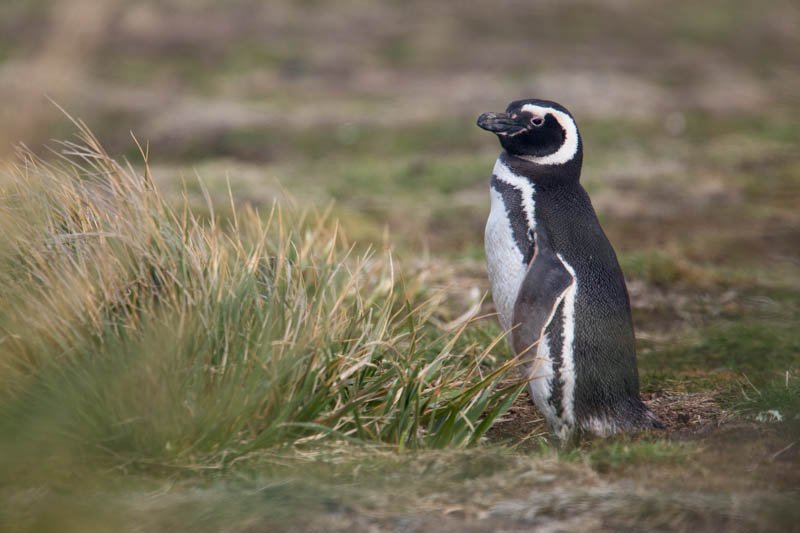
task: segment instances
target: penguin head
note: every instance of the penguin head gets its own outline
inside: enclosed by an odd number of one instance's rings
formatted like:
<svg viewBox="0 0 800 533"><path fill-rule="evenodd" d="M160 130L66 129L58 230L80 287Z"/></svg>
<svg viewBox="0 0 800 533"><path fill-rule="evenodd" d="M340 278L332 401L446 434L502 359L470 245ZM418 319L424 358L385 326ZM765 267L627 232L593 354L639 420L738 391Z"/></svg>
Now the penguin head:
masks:
<svg viewBox="0 0 800 533"><path fill-rule="evenodd" d="M570 112L562 106L552 101L533 99L513 101L503 113L484 113L478 118L477 125L483 129L495 133L503 147L508 153L534 163L545 165L561 165L580 158L581 152L581 144L577 126Z"/></svg>

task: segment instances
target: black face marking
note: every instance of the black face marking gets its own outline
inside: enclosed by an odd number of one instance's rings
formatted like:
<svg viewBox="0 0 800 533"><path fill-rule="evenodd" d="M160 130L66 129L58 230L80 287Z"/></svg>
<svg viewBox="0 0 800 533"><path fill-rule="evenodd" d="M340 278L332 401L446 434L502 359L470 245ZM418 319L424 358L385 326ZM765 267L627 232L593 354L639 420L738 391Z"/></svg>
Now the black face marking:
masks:
<svg viewBox="0 0 800 533"><path fill-rule="evenodd" d="M511 224L512 234L517 247L523 256L523 261L525 265L529 264L533 256L535 248L532 229L529 227L524 210L522 206L522 193L515 187L497 178L496 175L492 175L491 182L491 187L501 194L508 218Z"/></svg>
<svg viewBox="0 0 800 533"><path fill-rule="evenodd" d="M561 376L561 368L563 360L563 315L564 299L559 304L551 321L545 331L548 335L550 359L552 360L553 374L551 385L551 393L548 402L554 409L557 417L561 418L563 413L563 386Z"/></svg>
<svg viewBox="0 0 800 533"><path fill-rule="evenodd" d="M543 117L526 112L519 111L519 122L527 127L517 133L498 136L501 144L508 152L515 155L544 156L554 153L563 145L566 133L558 121L553 115L548 113Z"/></svg>

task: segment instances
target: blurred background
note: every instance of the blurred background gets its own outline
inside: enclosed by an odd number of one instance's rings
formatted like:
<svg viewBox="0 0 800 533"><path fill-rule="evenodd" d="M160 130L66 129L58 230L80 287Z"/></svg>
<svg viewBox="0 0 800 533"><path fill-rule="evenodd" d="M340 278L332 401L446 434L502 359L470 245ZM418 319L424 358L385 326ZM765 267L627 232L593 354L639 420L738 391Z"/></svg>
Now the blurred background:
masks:
<svg viewBox="0 0 800 533"><path fill-rule="evenodd" d="M532 516L531 501L569 519L593 520L552 529L601 530L595 512L632 517L663 513L652 529L695 531L742 530L788 530L795 526L800 469L800 208L800 2L743 0L498 0L494 1L242 0L0 0L0 161L10 161L19 142L51 161L77 129L57 106L87 123L111 154L141 168L143 161L132 135L149 148L150 165L162 191L179 206L184 192L199 215L208 209L202 193L206 187L221 219L231 214L228 182L235 201L267 212L274 202L332 210L350 239L363 247L392 247L423 287L454 286L437 319L451 324L488 291L483 248L490 172L500 149L495 137L474 126L479 113L503 110L512 99L535 97L558 101L574 113L584 141L583 183L618 254L631 294L643 396L670 427L669 435L629 445L627 439L590 444L587 453L559 452L560 471L545 446L526 448L512 461L507 448L494 460L483 446L457 463L426 463L415 455L382 471L358 457L347 464L374 473L377 497L394 488L425 497L409 514L431 512L430 529L465 531L463 524L439 528L474 516L457 506L468 495L491 517ZM242 510L242 491L234 486L225 501L175 481L184 475L151 463L171 486L146 493L147 508L124 496L135 530L169 491L162 531L203 521L216 512L221 524ZM490 442L521 444L534 434L538 420L528 399L523 396L489 432ZM288 514L306 507L306 486L295 503L285 499L284 483L248 492L254 515L272 513L265 500ZM488 297L481 311L491 317L466 329L481 349L500 336ZM319 498L342 531L376 530L352 525L359 515ZM483 494L500 486L513 501L492 515ZM779 503L787 519L752 528L742 518L755 513L775 514ZM38 488L1 507L0 513L25 513ZM537 452L554 475L520 475ZM72 502L49 518L57 532L76 506ZM321 468L331 474L331 494L340 495L342 470ZM659 507L639 498L648 492L678 503ZM78 498L90 517L112 508ZM625 486L618 506L610 505L606 495ZM396 522L385 529L414 531L413 522ZM778 412L784 424L770 424L769 412ZM169 514L185 507L186 522ZM687 510L688 522L676 517L675 508ZM508 347L500 343L493 351L506 356ZM110 530L79 525L73 531ZM440 495L456 484L450 501ZM560 493L554 480L572 485ZM349 501L367 501L363 490ZM536 488L519 489L524 478Z"/></svg>
<svg viewBox="0 0 800 533"><path fill-rule="evenodd" d="M151 159L163 188L179 190L181 176L193 187L195 169L213 191L224 193L227 174L237 200L261 206L283 196L282 187L301 202L325 205L332 200L352 239L379 243L387 226L396 246L473 259L482 259L482 230L488 206L488 175L499 148L494 137L474 127L475 116L525 96L559 100L575 114L586 143L584 180L615 244L624 250L660 249L666 244L690 262L719 262L732 256L746 262L767 253L771 265L785 268L800 240L800 227L796 214L800 101L800 7L794 0L677 2L610 0L459 2L394 1L230 1L3 0L0 9L0 149L6 154L20 141L39 152L48 140L68 138L75 129L46 96L88 123L110 152L141 162L130 134L151 145ZM755 201L771 210L751 209Z"/></svg>

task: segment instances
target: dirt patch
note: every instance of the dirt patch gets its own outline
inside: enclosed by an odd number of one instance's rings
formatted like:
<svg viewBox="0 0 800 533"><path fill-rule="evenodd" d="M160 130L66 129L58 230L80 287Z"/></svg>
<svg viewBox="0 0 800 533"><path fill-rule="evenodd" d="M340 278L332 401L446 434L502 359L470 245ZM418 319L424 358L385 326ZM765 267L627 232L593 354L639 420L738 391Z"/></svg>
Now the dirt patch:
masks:
<svg viewBox="0 0 800 533"><path fill-rule="evenodd" d="M665 424L670 435L679 437L689 435L707 434L733 418L733 414L722 408L716 400L714 393L704 392L690 394L667 390L642 395L643 399L659 420Z"/></svg>

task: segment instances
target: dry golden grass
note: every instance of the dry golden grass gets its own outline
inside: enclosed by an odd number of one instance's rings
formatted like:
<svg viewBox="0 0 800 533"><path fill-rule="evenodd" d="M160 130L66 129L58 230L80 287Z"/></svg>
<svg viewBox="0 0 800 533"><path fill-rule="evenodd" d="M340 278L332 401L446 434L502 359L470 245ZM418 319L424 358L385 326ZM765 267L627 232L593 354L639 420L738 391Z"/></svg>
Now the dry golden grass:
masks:
<svg viewBox="0 0 800 533"><path fill-rule="evenodd" d="M468 316L452 334L440 329L435 315L444 295L424 289L415 274L405 276L388 251L383 257L371 252L358 258L326 213L290 213L274 205L264 220L254 209L231 206L232 217L222 228L208 199L209 219L201 220L185 206L176 210L159 194L147 164L147 148L141 150L145 161L143 174L112 159L85 126L79 123L80 141L60 144L60 163L48 163L21 149L18 161L6 169L0 190L0 299L8 303L1 311L0 418L12 438L45 441L59 434L123 462L219 467L255 450L327 439L405 447L465 446L476 443L521 391L519 383L500 383L500 378L517 363L499 361L490 353L501 337L482 347L464 337ZM43 417L33 431L20 418Z"/></svg>

